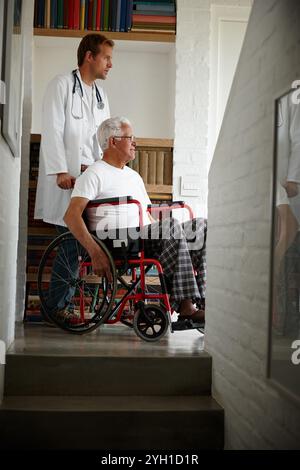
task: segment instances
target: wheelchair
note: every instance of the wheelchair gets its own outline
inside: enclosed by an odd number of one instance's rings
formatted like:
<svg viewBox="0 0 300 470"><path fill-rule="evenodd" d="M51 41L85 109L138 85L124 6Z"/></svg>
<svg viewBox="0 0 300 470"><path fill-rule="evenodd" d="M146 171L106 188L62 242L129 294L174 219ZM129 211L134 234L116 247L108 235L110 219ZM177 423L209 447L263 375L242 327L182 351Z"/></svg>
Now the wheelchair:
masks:
<svg viewBox="0 0 300 470"><path fill-rule="evenodd" d="M167 285L160 262L156 259L146 258L142 240L121 239L111 240L101 240L91 232L92 237L108 257L112 278L111 283L104 277L95 275L92 271L92 265L89 255L82 245L75 239L71 232L66 232L53 239L41 258L38 273L38 288L41 305L41 312L44 320L57 326L68 332L81 335L92 331L104 324L114 324L119 322L133 329L139 338L149 342L157 341L165 335L169 328L171 332L195 329L204 333L204 323L197 323L190 319L172 321L173 312L169 300ZM129 196L125 198L113 198L91 201L87 204L87 209L108 205L135 204L138 208L141 228L143 225L141 204ZM159 214L160 218L165 210L171 212L176 209L187 209L192 219L193 215L191 208L182 201L177 201L162 205L148 205L148 212L153 215ZM72 319L67 321L57 315L57 295L62 292L68 292L67 305L72 313Z"/></svg>

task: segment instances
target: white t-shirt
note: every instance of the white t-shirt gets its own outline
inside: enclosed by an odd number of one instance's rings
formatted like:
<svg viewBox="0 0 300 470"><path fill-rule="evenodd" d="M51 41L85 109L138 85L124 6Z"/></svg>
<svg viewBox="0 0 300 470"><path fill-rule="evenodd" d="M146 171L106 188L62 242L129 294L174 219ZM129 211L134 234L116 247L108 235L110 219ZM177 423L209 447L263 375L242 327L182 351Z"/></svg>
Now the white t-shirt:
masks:
<svg viewBox="0 0 300 470"><path fill-rule="evenodd" d="M140 202L142 206L143 218L143 225L147 225L151 223L147 210L147 205L151 203L146 191L143 180L138 173L126 166L122 169L113 166L102 160L100 160L91 165L76 181L74 189L71 197L82 197L91 200L130 196ZM97 231L139 226L139 221L138 208L136 204L123 205L113 206L113 205L87 209L87 214L90 231Z"/></svg>

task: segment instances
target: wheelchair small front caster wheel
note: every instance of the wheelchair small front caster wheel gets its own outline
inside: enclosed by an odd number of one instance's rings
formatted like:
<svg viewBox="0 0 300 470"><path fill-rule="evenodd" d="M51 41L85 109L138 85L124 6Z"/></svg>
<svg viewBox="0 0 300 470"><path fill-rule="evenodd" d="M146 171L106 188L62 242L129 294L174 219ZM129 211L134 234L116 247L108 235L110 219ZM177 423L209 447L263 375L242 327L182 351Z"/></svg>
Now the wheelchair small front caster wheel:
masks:
<svg viewBox="0 0 300 470"><path fill-rule="evenodd" d="M167 314L159 305L153 304L148 304L139 307L136 311L134 317L133 324L134 330L138 336L142 339L146 341L153 342L158 340L165 335L168 329L169 324Z"/></svg>

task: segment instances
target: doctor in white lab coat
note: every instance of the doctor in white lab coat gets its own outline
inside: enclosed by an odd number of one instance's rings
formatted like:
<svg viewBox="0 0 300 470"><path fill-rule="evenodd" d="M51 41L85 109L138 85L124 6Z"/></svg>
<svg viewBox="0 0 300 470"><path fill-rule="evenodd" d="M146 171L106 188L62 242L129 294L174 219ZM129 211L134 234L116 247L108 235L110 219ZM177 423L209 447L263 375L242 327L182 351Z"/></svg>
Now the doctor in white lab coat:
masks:
<svg viewBox="0 0 300 470"><path fill-rule="evenodd" d="M59 75L52 80L47 88L43 102L40 159L39 173L35 209L35 218L43 220L56 226L60 233L65 225L63 217L69 202L75 180L85 168L101 157L101 152L96 135L99 125L110 116L109 103L104 90L94 83L96 79L105 79L112 65L112 52L114 43L103 36L98 34L90 34L83 38L78 48L78 69L66 75Z"/></svg>
<svg viewBox="0 0 300 470"><path fill-rule="evenodd" d="M43 102L40 161L35 210L35 218L42 219L48 223L54 224L59 234L68 231L63 218L69 203L73 186L77 177L90 165L101 158L101 151L96 135L99 125L106 119L110 117L110 111L107 97L102 88L97 85L95 81L99 79L105 80L112 65L112 52L114 43L103 35L97 34L89 34L82 39L77 50L78 68L66 75L60 75L54 78L48 86ZM67 255L59 250L53 264L49 289L49 300L47 306L43 308L44 314L51 320L52 311L63 317L64 321L70 320L75 315L72 300L74 289L67 284L57 288L56 278L67 279L70 273L65 271L59 259ZM70 270L75 274L78 268L78 261L76 253L76 246L71 240L65 245L69 262Z"/></svg>

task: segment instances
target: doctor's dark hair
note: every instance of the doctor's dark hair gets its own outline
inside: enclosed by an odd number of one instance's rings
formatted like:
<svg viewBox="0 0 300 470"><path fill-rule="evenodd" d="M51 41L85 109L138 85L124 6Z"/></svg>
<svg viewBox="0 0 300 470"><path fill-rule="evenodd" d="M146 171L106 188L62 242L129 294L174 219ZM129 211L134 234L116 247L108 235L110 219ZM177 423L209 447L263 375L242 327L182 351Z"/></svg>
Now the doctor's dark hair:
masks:
<svg viewBox="0 0 300 470"><path fill-rule="evenodd" d="M114 48L114 42L103 35L99 34L89 34L82 38L77 50L77 54L78 66L82 66L87 51L91 51L94 58L98 54L100 50L100 46L104 44Z"/></svg>
<svg viewBox="0 0 300 470"><path fill-rule="evenodd" d="M98 129L97 134L99 144L103 152L108 148L109 138L113 136L122 135L122 125L132 126L130 122L127 118L123 117L115 117L113 118L109 118L102 122Z"/></svg>

